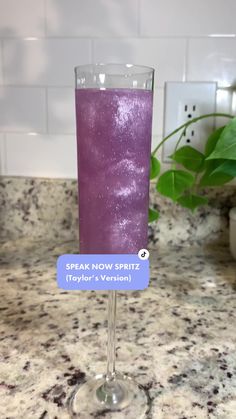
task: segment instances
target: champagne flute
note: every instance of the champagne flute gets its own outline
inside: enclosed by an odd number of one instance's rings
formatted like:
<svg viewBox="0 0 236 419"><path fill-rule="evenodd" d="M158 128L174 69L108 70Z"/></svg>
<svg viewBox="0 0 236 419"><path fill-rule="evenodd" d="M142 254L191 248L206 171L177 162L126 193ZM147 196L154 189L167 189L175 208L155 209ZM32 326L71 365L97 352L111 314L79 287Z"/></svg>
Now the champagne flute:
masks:
<svg viewBox="0 0 236 419"><path fill-rule="evenodd" d="M137 254L140 249L147 247L149 187L153 94L154 70L148 67L129 64L93 64L75 67L75 81L78 166L79 220L79 249L81 254L115 254ZM96 376L77 388L71 399L70 408L75 416L86 419L99 416L99 412L103 411L103 417L136 419L144 417L149 407L148 396L142 387L128 375L117 372L115 366L116 305L117 291L108 291L108 332L107 369L105 374Z"/></svg>

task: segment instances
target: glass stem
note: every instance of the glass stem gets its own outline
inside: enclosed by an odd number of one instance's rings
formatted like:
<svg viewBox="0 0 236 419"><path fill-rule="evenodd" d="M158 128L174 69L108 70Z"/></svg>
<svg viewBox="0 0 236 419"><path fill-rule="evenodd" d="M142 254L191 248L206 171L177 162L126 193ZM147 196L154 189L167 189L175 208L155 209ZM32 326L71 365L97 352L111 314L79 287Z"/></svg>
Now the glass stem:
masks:
<svg viewBox="0 0 236 419"><path fill-rule="evenodd" d="M109 291L108 294L108 333L107 356L107 372L106 377L107 381L112 381L115 377L116 372L115 371L116 349L116 312L117 292L115 291Z"/></svg>

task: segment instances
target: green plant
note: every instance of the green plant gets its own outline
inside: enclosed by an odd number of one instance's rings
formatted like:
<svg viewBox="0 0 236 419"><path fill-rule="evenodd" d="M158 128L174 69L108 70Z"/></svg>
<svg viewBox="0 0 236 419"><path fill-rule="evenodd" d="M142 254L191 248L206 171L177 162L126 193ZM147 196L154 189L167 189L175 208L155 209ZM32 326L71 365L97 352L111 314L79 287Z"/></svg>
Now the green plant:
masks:
<svg viewBox="0 0 236 419"><path fill-rule="evenodd" d="M220 113L201 115L189 121L179 127L161 141L154 150L151 155L150 179L156 179L156 190L162 195L171 199L182 206L193 211L197 208L208 203L207 197L202 195L201 191L204 187L221 186L232 180L236 175L236 118L232 115ZM187 128L191 125L202 119L210 117L224 117L229 118L229 123L215 130L206 141L204 153L202 153L190 146L178 147L181 141ZM175 149L174 153L170 156L173 162L170 169L161 173L161 163L155 156L160 147L176 133L180 133ZM149 222L153 222L159 218L159 214L157 210L149 209Z"/></svg>

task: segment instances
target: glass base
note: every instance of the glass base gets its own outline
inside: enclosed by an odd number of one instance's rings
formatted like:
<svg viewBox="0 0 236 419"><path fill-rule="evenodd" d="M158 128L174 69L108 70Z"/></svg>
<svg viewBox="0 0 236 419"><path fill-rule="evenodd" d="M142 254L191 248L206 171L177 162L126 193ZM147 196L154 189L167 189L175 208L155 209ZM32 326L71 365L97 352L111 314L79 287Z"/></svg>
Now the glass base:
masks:
<svg viewBox="0 0 236 419"><path fill-rule="evenodd" d="M129 376L116 373L116 376L108 382L105 375L98 375L84 384L75 389L70 401L70 410L72 417L77 418L85 419L102 417L108 419L122 419L126 418L131 419L140 419L145 418L150 408L150 400L147 392Z"/></svg>

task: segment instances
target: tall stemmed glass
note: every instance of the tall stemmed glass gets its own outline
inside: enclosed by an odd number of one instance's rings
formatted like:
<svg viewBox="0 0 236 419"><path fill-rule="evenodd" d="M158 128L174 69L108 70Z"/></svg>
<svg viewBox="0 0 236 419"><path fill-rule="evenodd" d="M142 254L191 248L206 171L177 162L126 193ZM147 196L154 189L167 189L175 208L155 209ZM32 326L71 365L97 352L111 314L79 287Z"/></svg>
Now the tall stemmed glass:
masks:
<svg viewBox="0 0 236 419"><path fill-rule="evenodd" d="M79 230L80 254L137 254L139 250L147 246L149 187L149 172L150 166L152 113L154 70L148 67L128 64L98 64L75 67L76 93L76 111L78 158L79 214ZM116 291L108 291L108 333L107 370L104 375L99 375L88 381L76 390L71 400L71 408L75 416L86 419L99 416L99 412L103 411L103 417L138 419L144 417L148 408L148 398L143 388L127 375L116 372L115 365L116 295Z"/></svg>

